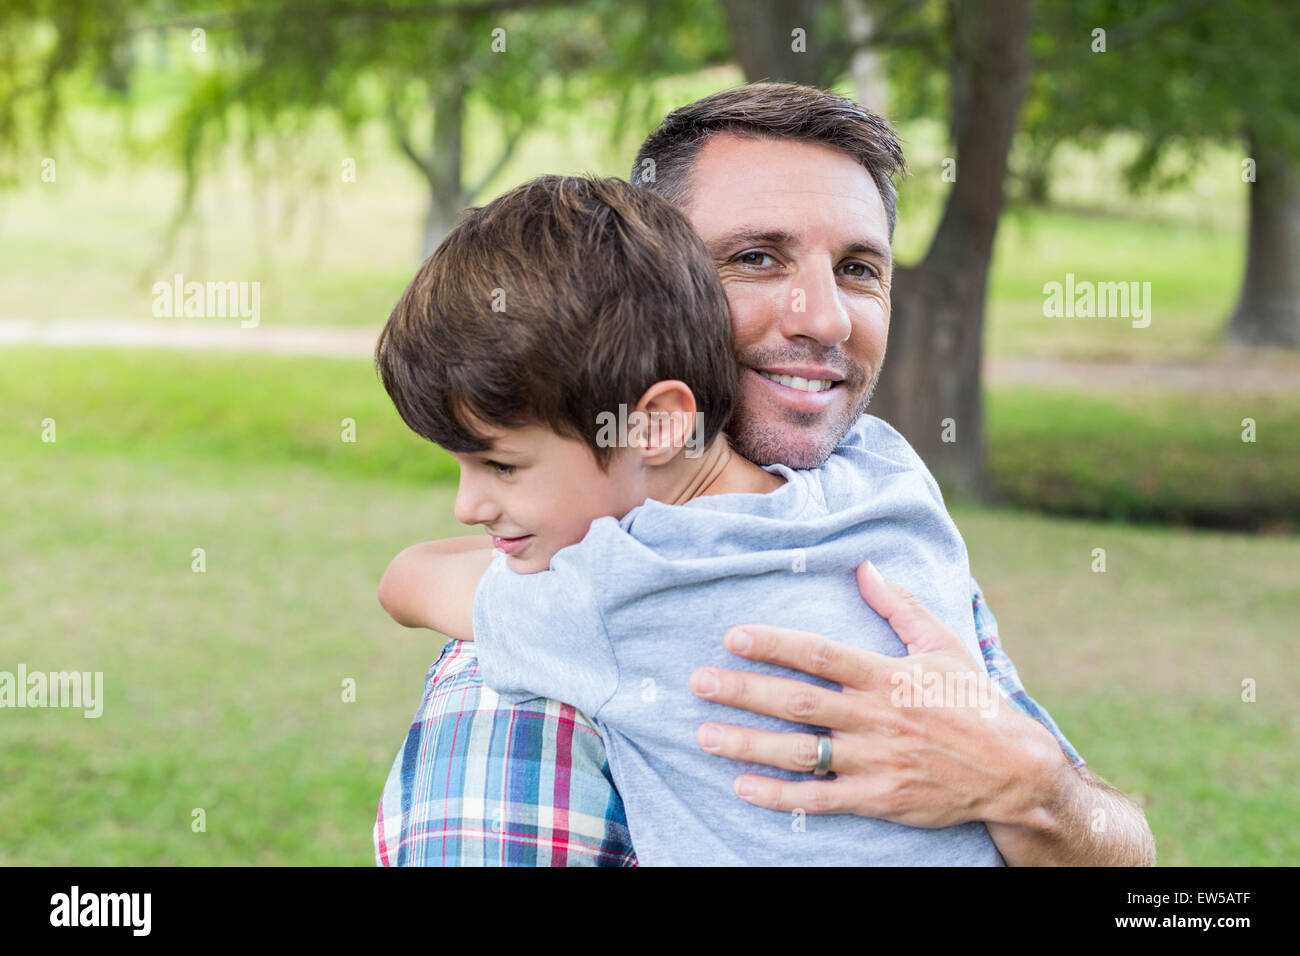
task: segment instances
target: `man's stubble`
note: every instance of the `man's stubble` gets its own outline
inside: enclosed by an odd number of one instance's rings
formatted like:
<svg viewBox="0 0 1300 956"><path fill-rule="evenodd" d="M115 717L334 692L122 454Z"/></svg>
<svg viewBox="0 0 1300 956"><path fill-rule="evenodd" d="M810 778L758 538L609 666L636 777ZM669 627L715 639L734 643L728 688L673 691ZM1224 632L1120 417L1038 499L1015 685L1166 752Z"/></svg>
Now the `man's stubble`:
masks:
<svg viewBox="0 0 1300 956"><path fill-rule="evenodd" d="M783 464L796 469L814 468L824 463L867 408L878 382L884 359L883 353L880 364L860 400L831 420L827 420L824 413L805 413L786 408L781 410L783 421L775 424L747 407L740 394L726 430L732 449L757 465ZM815 359L820 364L831 364L844 378L843 387L857 390L866 376L865 370L856 364ZM796 364L811 357L772 356L747 354L739 357L742 366ZM813 440L793 441L791 432L805 434L821 423L825 423Z"/></svg>

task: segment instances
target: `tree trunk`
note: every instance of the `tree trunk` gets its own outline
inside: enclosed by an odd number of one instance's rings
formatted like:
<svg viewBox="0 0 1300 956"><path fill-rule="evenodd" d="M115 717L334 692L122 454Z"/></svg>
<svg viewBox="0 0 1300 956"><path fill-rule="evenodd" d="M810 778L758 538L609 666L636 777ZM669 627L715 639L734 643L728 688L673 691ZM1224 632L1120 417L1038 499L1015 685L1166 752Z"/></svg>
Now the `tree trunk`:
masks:
<svg viewBox="0 0 1300 956"><path fill-rule="evenodd" d="M822 85L827 67L819 53L815 28L820 3L816 0L721 0L734 54L748 82L765 80L791 82L815 86ZM797 27L804 30L805 52L796 52L792 47L795 41L791 34Z"/></svg>
<svg viewBox="0 0 1300 956"><path fill-rule="evenodd" d="M440 79L431 98L434 112L433 147L425 168L430 190L430 195L422 244L422 260L432 254L458 220L470 200L465 194L462 180L463 132L465 87L458 77L449 74Z"/></svg>
<svg viewBox="0 0 1300 956"><path fill-rule="evenodd" d="M877 51L863 45L874 33L873 14L861 0L841 0L841 8L850 40L854 50L850 57L848 69L858 103L883 116L888 112L887 88L882 61Z"/></svg>
<svg viewBox="0 0 1300 956"><path fill-rule="evenodd" d="M1239 345L1300 348L1300 169L1283 154L1264 145L1264 138L1252 133L1249 138L1252 158L1256 161L1256 181L1250 184L1248 246L1245 276L1237 307L1227 327L1226 340Z"/></svg>
<svg viewBox="0 0 1300 956"><path fill-rule="evenodd" d="M987 279L1001 210L1010 149L1031 68L1027 46L1029 23L1028 0L988 0L984 3L952 2L948 11L952 45L951 125L955 144L956 179L948 196L943 215L925 259L916 267L896 269L888 351L870 412L886 419L911 442L947 492L988 498L981 383L982 337Z"/></svg>

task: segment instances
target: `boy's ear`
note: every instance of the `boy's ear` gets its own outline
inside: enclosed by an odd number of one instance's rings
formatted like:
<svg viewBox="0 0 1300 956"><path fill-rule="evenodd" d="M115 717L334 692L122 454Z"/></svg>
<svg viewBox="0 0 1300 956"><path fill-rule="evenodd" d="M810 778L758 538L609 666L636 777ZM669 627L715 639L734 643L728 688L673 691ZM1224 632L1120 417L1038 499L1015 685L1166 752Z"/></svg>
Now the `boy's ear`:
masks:
<svg viewBox="0 0 1300 956"><path fill-rule="evenodd" d="M637 450L646 464L657 466L667 464L692 441L692 431L696 422L696 402L689 386L679 380L664 380L656 383L646 390L629 416L629 445Z"/></svg>

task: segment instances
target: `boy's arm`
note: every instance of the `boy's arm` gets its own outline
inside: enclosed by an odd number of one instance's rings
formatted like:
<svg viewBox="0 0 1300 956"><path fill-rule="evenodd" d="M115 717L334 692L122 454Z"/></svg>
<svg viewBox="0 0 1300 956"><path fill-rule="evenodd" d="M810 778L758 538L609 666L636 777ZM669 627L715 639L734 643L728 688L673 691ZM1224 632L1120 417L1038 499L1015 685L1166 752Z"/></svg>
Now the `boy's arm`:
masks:
<svg viewBox="0 0 1300 956"><path fill-rule="evenodd" d="M379 603L402 626L429 628L457 640L473 641L472 615L475 592L479 582L494 556L490 536L476 535L417 544L407 548L392 560L381 581L378 592Z"/></svg>

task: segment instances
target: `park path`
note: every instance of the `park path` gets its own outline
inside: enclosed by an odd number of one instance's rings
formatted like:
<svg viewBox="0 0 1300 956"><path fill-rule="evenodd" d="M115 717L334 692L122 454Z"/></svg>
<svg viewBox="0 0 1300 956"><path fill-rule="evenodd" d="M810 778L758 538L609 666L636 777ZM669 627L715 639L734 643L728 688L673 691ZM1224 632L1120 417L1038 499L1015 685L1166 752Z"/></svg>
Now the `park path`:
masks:
<svg viewBox="0 0 1300 956"><path fill-rule="evenodd" d="M1066 359L1047 356L1034 356L1010 358L985 358L984 381L994 384L1025 384L1111 391L1146 387L1163 389L1217 392L1228 391L1300 391L1300 356L1270 354L1268 362L1247 353L1236 354L1229 352L1206 361L1171 361Z"/></svg>
<svg viewBox="0 0 1300 956"><path fill-rule="evenodd" d="M378 330L372 329L261 325L243 329L235 319L227 325L210 322L136 321L109 319L46 320L0 319L0 346L24 343L66 347L99 346L130 348L154 348L203 351L244 351L299 355L346 357L372 356Z"/></svg>
<svg viewBox="0 0 1300 956"><path fill-rule="evenodd" d="M372 358L378 329L264 325L244 329L236 322L133 321L112 319L40 320L0 318L0 346L26 343L67 347L93 346L214 351L240 351L349 358ZM1077 360L1047 357L986 358L985 380L994 385L1024 384L1107 390L1147 387L1209 391L1241 390L1300 391L1300 356L1271 356L1272 361L1262 361L1251 353L1227 351L1209 361L1154 362L1113 360Z"/></svg>

